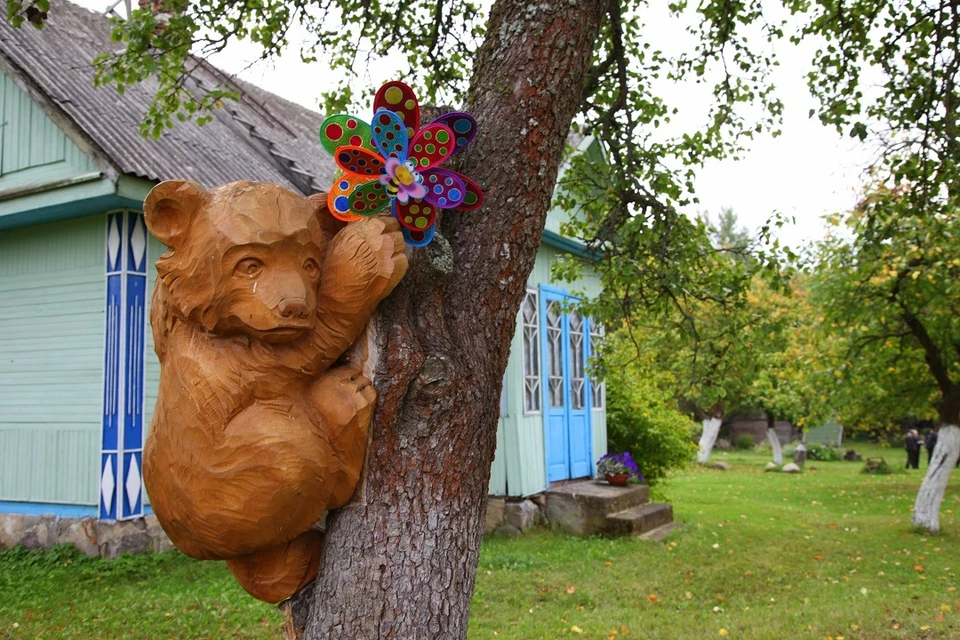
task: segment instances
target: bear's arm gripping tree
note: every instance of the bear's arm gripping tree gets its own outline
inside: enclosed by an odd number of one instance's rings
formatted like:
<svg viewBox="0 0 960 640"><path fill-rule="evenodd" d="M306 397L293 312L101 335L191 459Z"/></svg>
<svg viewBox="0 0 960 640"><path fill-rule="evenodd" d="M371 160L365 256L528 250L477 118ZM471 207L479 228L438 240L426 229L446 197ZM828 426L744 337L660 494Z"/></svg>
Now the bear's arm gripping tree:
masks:
<svg viewBox="0 0 960 640"><path fill-rule="evenodd" d="M317 298L317 323L312 336L313 346L319 350L317 365L320 370L326 369L355 342L373 314L378 303L394 288L408 268L404 242L397 221L384 217L374 217L361 220L344 227L333 236L328 246ZM316 212L326 226L333 219L325 205L319 205ZM325 199L325 193L309 198L315 203Z"/></svg>

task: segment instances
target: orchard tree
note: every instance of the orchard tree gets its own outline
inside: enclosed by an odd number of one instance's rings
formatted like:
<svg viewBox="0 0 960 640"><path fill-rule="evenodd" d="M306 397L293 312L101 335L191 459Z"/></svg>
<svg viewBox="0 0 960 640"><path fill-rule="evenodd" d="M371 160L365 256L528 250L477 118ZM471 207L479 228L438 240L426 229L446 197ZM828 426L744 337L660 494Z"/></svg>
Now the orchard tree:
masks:
<svg viewBox="0 0 960 640"><path fill-rule="evenodd" d="M814 287L817 302L827 316L836 335L847 345L847 355L837 373L838 379L848 379L848 395L860 394L866 403L874 402L891 417L923 417L935 409L939 422L939 440L914 505L913 523L931 532L939 531L939 510L950 474L960 455L960 260L960 218L953 212L933 213L914 210L914 200L901 192L880 189L844 219L853 237L840 233L822 242ZM872 379L872 385L862 387L858 380Z"/></svg>
<svg viewBox="0 0 960 640"><path fill-rule="evenodd" d="M755 371L745 395L744 405L763 412L767 421L767 437L773 452L773 461L778 465L783 464L782 449L774 427L776 419L785 419L802 429L808 424L822 421L831 417L833 396L825 393L824 385L832 385L822 353L825 339L820 332L818 319L809 303L804 277L796 276L789 281L788 286L779 290L769 286L765 280L755 278L748 296L748 303L754 314L766 321L754 341Z"/></svg>

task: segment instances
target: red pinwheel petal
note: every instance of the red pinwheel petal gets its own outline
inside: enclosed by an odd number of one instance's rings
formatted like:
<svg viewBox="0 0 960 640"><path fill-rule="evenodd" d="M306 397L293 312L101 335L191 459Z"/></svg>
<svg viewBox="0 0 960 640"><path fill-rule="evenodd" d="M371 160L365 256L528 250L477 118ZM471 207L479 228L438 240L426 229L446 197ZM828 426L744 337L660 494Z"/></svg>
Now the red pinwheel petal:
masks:
<svg viewBox="0 0 960 640"><path fill-rule="evenodd" d="M453 154L454 146L453 132L446 125L433 123L420 130L410 142L409 147L408 157L414 159L417 165L416 169L422 172L440 164Z"/></svg>
<svg viewBox="0 0 960 640"><path fill-rule="evenodd" d="M380 109L386 109L396 113L407 127L408 138L412 138L414 134L420 127L420 111L417 98L412 89L401 81L392 81L383 85L378 91L374 100L373 108L375 112Z"/></svg>
<svg viewBox="0 0 960 640"><path fill-rule="evenodd" d="M376 179L384 168L384 159L364 147L348 146L337 147L334 157L338 166L345 172L370 179Z"/></svg>
<svg viewBox="0 0 960 640"><path fill-rule="evenodd" d="M393 213L398 220L401 226L412 231L422 232L435 223L438 210L436 206L426 201L411 198L407 203L403 203L396 199L393 204Z"/></svg>
<svg viewBox="0 0 960 640"><path fill-rule="evenodd" d="M442 208L457 208L464 200L466 193L466 187L460 175L452 171L441 169L432 169L422 173L424 185L427 189L427 194L424 199Z"/></svg>
<svg viewBox="0 0 960 640"><path fill-rule="evenodd" d="M478 127L476 120L471 115L464 112L453 112L442 115L433 121L434 124L438 123L449 127L455 136L455 147L453 153L455 154L461 150L472 141L476 135Z"/></svg>
<svg viewBox="0 0 960 640"><path fill-rule="evenodd" d="M477 183L462 174L455 172L451 172L461 179L465 185L466 191L462 202L454 208L463 211L472 211L479 208L483 203L483 192Z"/></svg>

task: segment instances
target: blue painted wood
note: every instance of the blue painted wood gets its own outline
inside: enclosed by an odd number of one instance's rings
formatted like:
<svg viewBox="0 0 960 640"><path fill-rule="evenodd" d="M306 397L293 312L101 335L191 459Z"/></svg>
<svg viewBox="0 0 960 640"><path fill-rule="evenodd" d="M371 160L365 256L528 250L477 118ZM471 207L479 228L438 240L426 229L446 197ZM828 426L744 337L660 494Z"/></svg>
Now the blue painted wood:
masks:
<svg viewBox="0 0 960 640"><path fill-rule="evenodd" d="M573 478L593 476L592 416L588 392L584 390L584 403L578 408L574 407L571 380L573 370L569 313L562 313L562 306L577 300L562 289L545 285L540 285L540 298L543 392L545 453L548 483ZM554 326L552 336L549 321L549 312L551 305L560 305L556 312L561 313L559 327ZM582 326L584 344L581 350L582 365L585 372L587 361L588 324L584 322ZM555 397L551 389L551 374L562 376L562 393ZM560 343L556 344L557 328L559 332Z"/></svg>
<svg viewBox="0 0 960 640"><path fill-rule="evenodd" d="M28 515L53 515L63 517L93 517L98 515L97 507L90 505L75 505L54 503L7 501L0 501L0 513Z"/></svg>
<svg viewBox="0 0 960 640"><path fill-rule="evenodd" d="M552 306L562 304L565 295L542 285L540 292L541 338L542 368L543 412L544 416L547 482L553 482L570 478L569 443L569 425L567 414L569 399L565 384L561 383L563 388L559 394L555 393L555 386L551 386L551 378L559 378L564 381L567 377L567 362L563 354L565 341L562 314L559 327L550 325L549 311Z"/></svg>
<svg viewBox="0 0 960 640"><path fill-rule="evenodd" d="M106 236L106 254L107 288L105 334L104 400L99 514L102 519L126 519L143 515L143 496L141 459L143 442L146 303L147 232L140 212L121 211L107 215Z"/></svg>

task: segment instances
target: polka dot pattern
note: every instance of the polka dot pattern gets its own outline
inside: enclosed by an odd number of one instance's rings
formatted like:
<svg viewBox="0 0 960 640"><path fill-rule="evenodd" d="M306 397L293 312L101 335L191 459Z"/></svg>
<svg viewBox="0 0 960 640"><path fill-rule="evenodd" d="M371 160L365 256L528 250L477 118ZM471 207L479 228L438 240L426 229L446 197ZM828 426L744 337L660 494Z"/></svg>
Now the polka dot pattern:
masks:
<svg viewBox="0 0 960 640"><path fill-rule="evenodd" d="M428 202L421 200L411 199L406 203L396 202L394 210L397 218L402 227L414 231L422 231L434 224L437 213L437 208Z"/></svg>
<svg viewBox="0 0 960 640"><path fill-rule="evenodd" d="M360 185L349 195L349 206L352 211L358 214L367 216L376 214L384 209L390 203L390 199L384 188L377 180Z"/></svg>
<svg viewBox="0 0 960 640"><path fill-rule="evenodd" d="M442 124L432 123L419 131L411 142L411 150L410 157L414 159L419 168L423 170L439 165L453 153L454 149L453 133L448 127Z"/></svg>
<svg viewBox="0 0 960 640"><path fill-rule="evenodd" d="M349 196L356 187L366 182L368 179L358 176L354 176L348 174L337 180L332 186L327 197L327 205L331 215L340 220L347 222L358 220L360 217L351 212L349 202Z"/></svg>
<svg viewBox="0 0 960 640"><path fill-rule="evenodd" d="M342 146L337 149L335 160L338 166L345 172L369 178L377 178L384 169L384 161L380 156L362 147Z"/></svg>
<svg viewBox="0 0 960 640"><path fill-rule="evenodd" d="M475 119L469 114L462 112L454 112L442 115L435 120L433 124L442 124L447 126L453 133L455 145L454 153L458 152L473 140L477 131L477 124Z"/></svg>
<svg viewBox="0 0 960 640"><path fill-rule="evenodd" d="M319 132L319 136L321 143L327 152L336 158L338 148L345 146L363 147L371 151L377 150L371 142L372 137L370 125L355 116L343 114L338 114L325 119L321 125Z"/></svg>
<svg viewBox="0 0 960 640"><path fill-rule="evenodd" d="M408 140L407 132L403 122L394 112L382 109L376 113L374 118L373 135L376 146L383 157L395 157L401 160L405 160Z"/></svg>
<svg viewBox="0 0 960 640"><path fill-rule="evenodd" d="M377 93L374 102L373 108L375 112L382 108L394 112L398 112L401 120L408 130L407 139L411 138L420 126L420 111L417 99L412 89L401 81L392 81L383 85Z"/></svg>
<svg viewBox="0 0 960 640"><path fill-rule="evenodd" d="M425 200L441 208L455 208L462 202L466 188L464 182L459 174L443 169L432 169L423 174L424 183L428 190Z"/></svg>

